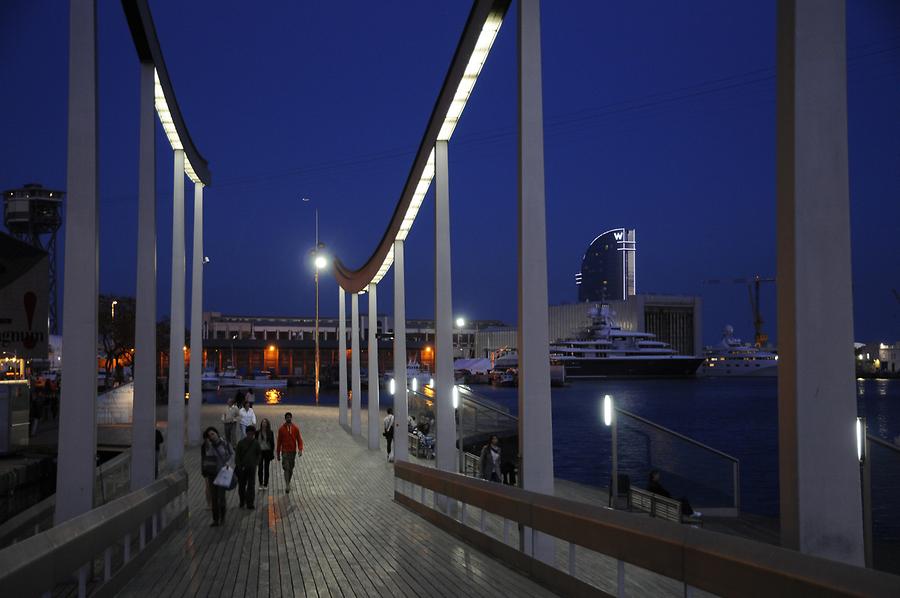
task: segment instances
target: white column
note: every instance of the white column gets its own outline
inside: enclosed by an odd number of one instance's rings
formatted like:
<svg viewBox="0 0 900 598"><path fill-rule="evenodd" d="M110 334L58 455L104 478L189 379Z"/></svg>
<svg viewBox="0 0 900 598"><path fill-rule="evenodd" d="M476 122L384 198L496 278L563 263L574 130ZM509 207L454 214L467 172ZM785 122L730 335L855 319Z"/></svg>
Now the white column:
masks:
<svg viewBox="0 0 900 598"><path fill-rule="evenodd" d="M191 338L190 353L188 422L188 441L191 446L199 446L201 439L202 379L203 353L202 328L203 290L203 183L194 183L194 204L191 311L190 338Z"/></svg>
<svg viewBox="0 0 900 598"><path fill-rule="evenodd" d="M435 146L435 349L435 394L437 427L436 442L436 468L446 471L456 471L457 466L455 416L452 404L452 388L454 384L452 341L453 328L451 266L448 164L448 142L439 140Z"/></svg>
<svg viewBox="0 0 900 598"><path fill-rule="evenodd" d="M407 427L408 409L406 357L405 279L404 270L404 241L395 239L394 246L394 353L393 365L395 381L395 393L393 399L393 404L395 419L395 430L393 443L394 461L408 461L408 431Z"/></svg>
<svg viewBox="0 0 900 598"><path fill-rule="evenodd" d="M138 227L134 377L131 470L131 490L138 490L154 481L155 463L156 390L156 249L155 142L154 67L152 63L140 63L140 118Z"/></svg>
<svg viewBox="0 0 900 598"><path fill-rule="evenodd" d="M361 435L361 392L360 369L360 340L358 298L358 293L351 293L351 371L352 381L351 429L352 435Z"/></svg>
<svg viewBox="0 0 900 598"><path fill-rule="evenodd" d="M379 394L377 324L377 285L371 282L368 286L369 302L368 319L369 327L368 350L368 444L369 450L376 450L380 448L381 423L379 415Z"/></svg>
<svg viewBox="0 0 900 598"><path fill-rule="evenodd" d="M166 437L167 459L171 468L179 468L182 464L184 449L184 386L185 364L184 354L185 304L185 255L184 220L184 151L179 149L174 151L173 220L170 328L168 392L168 428Z"/></svg>
<svg viewBox="0 0 900 598"><path fill-rule="evenodd" d="M549 356L549 336L543 140L542 85L540 33L540 0L521 0L519 7L518 36L519 89L519 137L518 334L517 345L519 365L519 454L522 460L522 487L528 490L553 495L554 483ZM538 533L534 533L535 543L531 546L532 533L525 533L524 550L542 561L553 563L554 543L551 537Z"/></svg>
<svg viewBox="0 0 900 598"><path fill-rule="evenodd" d="M347 374L346 351L346 316L345 297L346 293L342 287L338 286L339 296L339 425L346 426L348 421L347 412Z"/></svg>
<svg viewBox="0 0 900 598"><path fill-rule="evenodd" d="M64 289L63 336L66 346L66 359L62 367L65 381L61 391L58 444L57 495L66 498L56 502L54 522L60 523L91 509L95 474L96 430L98 299L98 217L96 5L95 0L71 0L70 8L67 180L68 206L65 220L66 228Z"/></svg>
<svg viewBox="0 0 900 598"><path fill-rule="evenodd" d="M862 566L864 561L859 468L855 446L856 390L852 347L853 323L849 216L845 4L842 0L780 0L778 4L777 41L776 174L778 343L779 455L782 544L813 555Z"/></svg>

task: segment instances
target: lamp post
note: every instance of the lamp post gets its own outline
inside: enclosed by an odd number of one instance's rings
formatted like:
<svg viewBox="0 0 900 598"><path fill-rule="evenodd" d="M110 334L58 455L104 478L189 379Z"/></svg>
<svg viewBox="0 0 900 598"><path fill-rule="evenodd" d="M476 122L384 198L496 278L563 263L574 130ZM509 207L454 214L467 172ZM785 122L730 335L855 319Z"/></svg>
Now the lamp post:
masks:
<svg viewBox="0 0 900 598"><path fill-rule="evenodd" d="M319 401L320 379L320 357L319 334L319 271L327 267L328 263L326 257L320 254L320 250L324 247L319 241L318 208L316 207L314 212L315 216L315 245L311 253L313 259L314 269L315 293L315 353L314 376L315 401L318 406ZM309 197L301 198L304 203L311 202Z"/></svg>
<svg viewBox="0 0 900 598"><path fill-rule="evenodd" d="M114 321L115 315L115 306L116 306L118 302L117 300L113 300L111 303L111 319L113 319Z"/></svg>
<svg viewBox="0 0 900 598"><path fill-rule="evenodd" d="M231 364L232 368L236 368L235 367L234 342L235 339L237 339L238 334L233 334L231 337Z"/></svg>
<svg viewBox="0 0 900 598"><path fill-rule="evenodd" d="M611 476L610 499L610 506L616 509L616 501L618 493L618 474L617 451L617 427L615 419L614 408L612 399L609 395L605 395L603 399L603 419L605 425L611 428Z"/></svg>

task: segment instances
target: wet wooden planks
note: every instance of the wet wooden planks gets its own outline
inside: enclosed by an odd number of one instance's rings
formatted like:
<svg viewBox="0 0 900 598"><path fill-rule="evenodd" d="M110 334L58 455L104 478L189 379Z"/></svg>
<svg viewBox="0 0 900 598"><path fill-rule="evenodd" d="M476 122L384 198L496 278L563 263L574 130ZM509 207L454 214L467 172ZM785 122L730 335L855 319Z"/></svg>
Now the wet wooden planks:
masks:
<svg viewBox="0 0 900 598"><path fill-rule="evenodd" d="M237 491L229 492L226 525L210 529L211 515L206 509L205 488L199 475L199 449L188 449L186 466L191 477L189 489L190 511L187 528L161 548L121 593L125 596L276 596L310 596L319 597L424 595L431 596L495 596L498 587L518 596L551 596L545 589L440 530L393 502L393 471L383 452L368 451L364 439L351 437L337 425L337 412L335 408L290 406L304 438L306 449L298 461L290 494L286 494L281 464L273 462L268 491L257 491L256 511L237 509ZM258 418L268 417L277 427L286 408L263 406L256 408ZM204 425L216 425L219 407L204 406Z"/></svg>

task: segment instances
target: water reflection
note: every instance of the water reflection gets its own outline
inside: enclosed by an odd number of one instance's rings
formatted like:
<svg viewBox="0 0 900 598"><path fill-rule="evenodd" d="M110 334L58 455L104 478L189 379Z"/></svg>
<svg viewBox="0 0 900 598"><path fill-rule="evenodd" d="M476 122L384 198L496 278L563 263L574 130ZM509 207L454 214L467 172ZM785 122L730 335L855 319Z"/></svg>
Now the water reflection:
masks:
<svg viewBox="0 0 900 598"><path fill-rule="evenodd" d="M265 403L268 405L276 405L281 403L282 397L282 393L279 389L271 388L265 391Z"/></svg>

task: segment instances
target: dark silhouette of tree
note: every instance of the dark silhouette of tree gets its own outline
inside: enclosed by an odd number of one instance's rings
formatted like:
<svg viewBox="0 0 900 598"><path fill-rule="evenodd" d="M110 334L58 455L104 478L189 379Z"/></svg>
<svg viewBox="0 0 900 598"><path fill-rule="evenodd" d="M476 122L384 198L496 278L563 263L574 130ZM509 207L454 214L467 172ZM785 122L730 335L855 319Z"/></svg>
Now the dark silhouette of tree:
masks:
<svg viewBox="0 0 900 598"><path fill-rule="evenodd" d="M131 297L110 295L100 295L98 319L99 338L105 359L104 367L108 381L114 363L118 360L118 364L123 367L132 365L134 352L135 316L135 299ZM122 373L121 368L116 374L117 381L122 382Z"/></svg>

